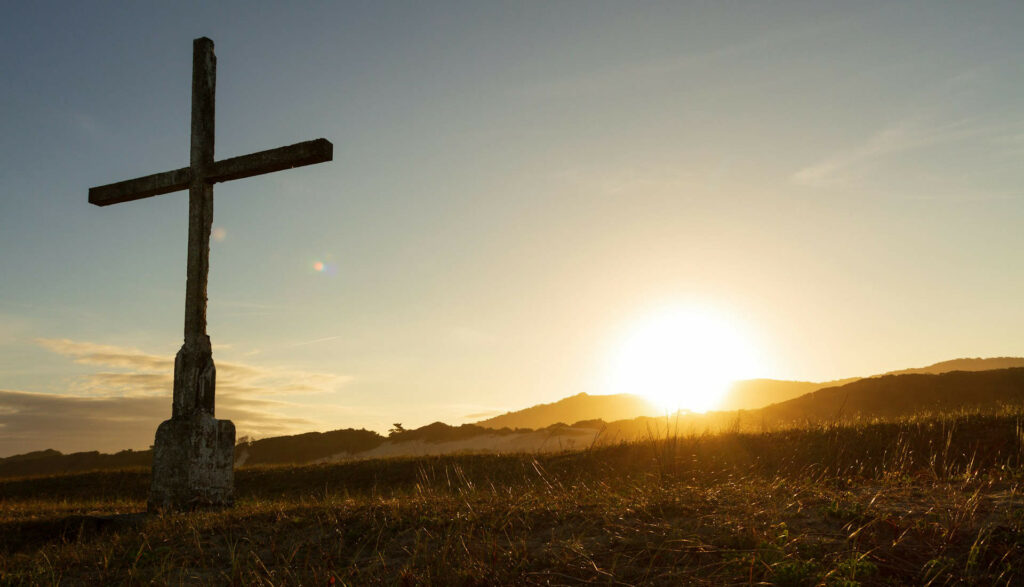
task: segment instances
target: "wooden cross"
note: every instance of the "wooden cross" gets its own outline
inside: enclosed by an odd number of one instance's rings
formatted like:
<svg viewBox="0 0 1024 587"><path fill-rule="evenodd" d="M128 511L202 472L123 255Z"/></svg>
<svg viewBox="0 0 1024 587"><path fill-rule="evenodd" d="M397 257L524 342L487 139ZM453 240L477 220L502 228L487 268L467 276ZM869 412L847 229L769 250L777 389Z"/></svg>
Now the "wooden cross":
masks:
<svg viewBox="0 0 1024 587"><path fill-rule="evenodd" d="M205 37L193 40L192 100L190 165L183 168L89 189L89 203L102 206L135 200L185 189L189 189L189 224L184 332L184 343L176 358L175 365L172 418L187 417L198 410L214 415L215 371L212 360L210 341L206 331L207 286L209 263L209 248L213 211L213 184L332 160L333 145L323 138L219 161L214 161L216 60L213 41Z"/></svg>

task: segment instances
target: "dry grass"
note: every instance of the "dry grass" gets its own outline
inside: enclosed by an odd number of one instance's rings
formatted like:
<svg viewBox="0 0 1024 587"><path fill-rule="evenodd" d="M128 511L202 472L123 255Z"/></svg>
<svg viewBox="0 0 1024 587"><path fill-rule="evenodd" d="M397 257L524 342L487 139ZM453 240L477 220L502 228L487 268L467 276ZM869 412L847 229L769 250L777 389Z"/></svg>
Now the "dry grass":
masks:
<svg viewBox="0 0 1024 587"><path fill-rule="evenodd" d="M929 584L1020 584L1024 579L1024 451L1019 416L963 416L757 434L675 436L557 455L475 455L367 461L330 466L251 468L238 471L238 505L233 510L147 517L122 515L143 511L148 473L140 470L0 482L0 584L224 583L265 585L296 584L701 584L856 585Z"/></svg>

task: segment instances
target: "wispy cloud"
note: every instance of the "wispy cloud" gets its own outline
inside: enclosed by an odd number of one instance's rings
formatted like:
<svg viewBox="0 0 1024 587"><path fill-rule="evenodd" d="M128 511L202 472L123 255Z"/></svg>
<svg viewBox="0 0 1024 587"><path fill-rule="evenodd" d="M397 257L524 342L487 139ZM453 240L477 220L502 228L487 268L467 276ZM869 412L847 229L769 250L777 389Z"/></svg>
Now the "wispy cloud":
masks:
<svg viewBox="0 0 1024 587"><path fill-rule="evenodd" d="M963 120L938 125L929 125L919 122L903 121L877 131L860 144L827 157L794 173L791 178L797 184L817 188L841 187L853 185L869 171L871 166L887 157L929 147L957 142L989 134L992 130Z"/></svg>
<svg viewBox="0 0 1024 587"><path fill-rule="evenodd" d="M79 342L66 339L56 339L38 338L34 341L44 348L58 354L71 357L78 364L92 365L131 369L141 371L166 370L168 359L164 357L148 354L136 349L98 344L89 342Z"/></svg>
<svg viewBox="0 0 1024 587"><path fill-rule="evenodd" d="M39 345L55 353L70 357L79 364L110 368L118 371L103 371L82 376L74 382L71 389L76 395L127 396L169 395L173 379L173 357L151 354L135 349L62 339L41 339L35 339ZM336 391L353 379L349 376L280 367L261 366L215 359L217 371L217 390L219 396L226 397L237 395L254 396L276 396L286 394L312 394Z"/></svg>
<svg viewBox="0 0 1024 587"><path fill-rule="evenodd" d="M157 424L170 416L169 397L153 396L104 396L84 397L66 394L52 394L0 389L0 456L50 448L68 452L95 450L111 452L128 448L141 449L152 444ZM231 419L235 422L240 434L267 436L292 433L311 429L317 423L306 419L283 417L273 411L271 402L237 402L218 411L218 417Z"/></svg>
<svg viewBox="0 0 1024 587"><path fill-rule="evenodd" d="M36 339L37 344L55 353L71 358L75 363L98 368L97 372L84 374L69 381L66 393L56 394L0 389L0 455L49 448L61 450L115 450L149 446L158 423L170 416L170 398L173 382L173 358L144 352L136 349L64 339ZM288 401L290 396L336 392L352 379L348 376L286 368L217 361L217 416L235 421L239 434L261 437L299 432L325 427L314 418L284 416L311 409Z"/></svg>
<svg viewBox="0 0 1024 587"><path fill-rule="evenodd" d="M2 456L46 448L55 448L66 452L88 450L114 451L127 448L144 448L151 444L156 425L169 415L167 398L158 397L85 397L6 390L0 390L0 452Z"/></svg>

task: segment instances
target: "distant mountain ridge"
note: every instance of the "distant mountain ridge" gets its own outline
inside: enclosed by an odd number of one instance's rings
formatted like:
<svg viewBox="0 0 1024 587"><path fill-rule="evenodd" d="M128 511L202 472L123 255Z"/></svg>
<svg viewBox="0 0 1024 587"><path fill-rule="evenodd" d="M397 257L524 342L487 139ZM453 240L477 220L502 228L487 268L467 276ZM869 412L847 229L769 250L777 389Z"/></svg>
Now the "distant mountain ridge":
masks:
<svg viewBox="0 0 1024 587"><path fill-rule="evenodd" d="M996 409L1005 406L1024 406L1024 367L990 370L958 370L941 373L901 373L862 379L842 386L824 388L798 398L765 407L758 411L758 415L773 423L792 421L848 420L858 418L894 418L923 413L947 413L961 410Z"/></svg>
<svg viewBox="0 0 1024 587"><path fill-rule="evenodd" d="M883 375L920 374L938 374L956 371L981 371L1024 367L1024 358L1016 357L996 357L992 358L962 358L945 361L924 367L906 369L888 372Z"/></svg>
<svg viewBox="0 0 1024 587"><path fill-rule="evenodd" d="M438 422L412 430L391 433L387 438L373 431L348 429L270 438L240 443L236 448L236 466L267 464L295 464L369 458L469 452L544 452L584 448L598 442L635 440L666 433L685 434L727 430L751 432L820 423L843 422L859 419L884 419L966 411L995 411L1007 408L1024 410L1024 359L1005 357L993 359L956 359L921 368L829 384L751 379L745 393L768 388L774 398L824 384L823 388L759 408L706 413L644 414L622 418L573 418L573 413L593 414L596 409L622 409L640 411L646 408L636 395L596 396L580 394L549 404L543 404L473 424L453 426ZM152 451L122 451L113 455L90 452L63 454L53 450L44 450L0 459L0 477L32 476L95 470L150 466ZM484 426L486 422L540 422L558 413L560 423L534 427ZM985 367L1006 364L1021 366L992 370ZM577 412L581 407L591 412Z"/></svg>
<svg viewBox="0 0 1024 587"><path fill-rule="evenodd" d="M644 417L606 423L601 436L612 441L626 441L668 434L684 435L723 432L756 432L830 424L952 414L967 412L996 413L1007 409L1024 414L1024 368L979 371L954 371L938 374L915 373L864 378L844 385L824 388L794 399L753 410L708 412L702 414L681 412L673 416L657 418Z"/></svg>
<svg viewBox="0 0 1024 587"><path fill-rule="evenodd" d="M569 423L587 420L603 419L607 421L612 414L615 419L629 419L644 416L654 416L663 415L664 411L642 397L632 394L592 395L581 393L552 403L540 404L476 422L476 425L492 429L509 428L513 429L522 428L538 429L559 423Z"/></svg>
<svg viewBox="0 0 1024 587"><path fill-rule="evenodd" d="M776 403L789 400L826 387L841 385L855 381L861 378L849 378L827 382L812 382L764 379L743 380L734 383L723 397L717 410L722 411L756 409Z"/></svg>
<svg viewBox="0 0 1024 587"><path fill-rule="evenodd" d="M902 374L937 374L955 371L980 371L1024 367L1024 358L1014 357L958 358L918 368L913 368L865 377L855 377L823 382L794 381L769 379L754 379L735 382L726 393L716 411L755 410L794 399L822 389L846 385L860 380ZM608 422L644 417L664 416L665 412L639 396L631 394L593 395L582 393L552 403L540 404L477 422L476 425L491 428L542 428L556 424L598 419Z"/></svg>

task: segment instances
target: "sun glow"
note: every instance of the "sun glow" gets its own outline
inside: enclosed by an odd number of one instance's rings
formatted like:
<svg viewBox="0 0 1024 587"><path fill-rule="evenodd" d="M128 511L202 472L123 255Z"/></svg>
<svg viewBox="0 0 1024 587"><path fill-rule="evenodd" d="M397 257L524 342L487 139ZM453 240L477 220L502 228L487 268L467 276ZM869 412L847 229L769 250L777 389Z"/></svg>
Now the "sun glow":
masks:
<svg viewBox="0 0 1024 587"><path fill-rule="evenodd" d="M732 381L755 376L760 366L749 340L735 322L713 311L699 308L678 308L658 312L641 321L628 331L611 364L609 382L612 393L630 393L643 396L659 406L672 411L679 409L701 412L716 408Z"/></svg>

